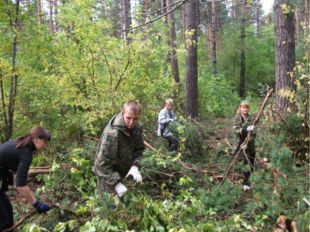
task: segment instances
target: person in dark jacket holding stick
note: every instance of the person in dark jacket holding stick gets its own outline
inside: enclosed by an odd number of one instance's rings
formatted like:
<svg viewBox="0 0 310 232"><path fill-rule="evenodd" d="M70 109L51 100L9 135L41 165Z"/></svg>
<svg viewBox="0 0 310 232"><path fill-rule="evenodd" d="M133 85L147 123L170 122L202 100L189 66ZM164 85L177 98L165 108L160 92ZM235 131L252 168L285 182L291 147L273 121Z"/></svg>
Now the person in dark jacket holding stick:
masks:
<svg viewBox="0 0 310 232"><path fill-rule="evenodd" d="M13 174L16 173L16 183L15 185L18 192L29 203L35 207L39 213L47 212L50 208L48 205L36 199L33 193L30 189L27 184L28 171L32 161L33 156L36 151L40 151L44 149L51 138L50 133L45 129L41 127L36 127L31 130L29 134L12 141L8 141L0 145L0 232L13 226L13 210L12 205L6 193L9 185L13 185Z"/></svg>
<svg viewBox="0 0 310 232"><path fill-rule="evenodd" d="M250 107L248 102L246 101L242 101L239 106L237 113L238 114L234 117L233 128L234 133L238 136L238 143L236 151L240 150L240 145L244 142L249 132L252 132L252 135L243 154L243 161L249 165L250 170L244 172L244 178L243 187L244 191L249 191L250 189L250 184L249 180L251 173L254 169L254 164L256 152L255 149L255 136L256 136L254 132L255 127L256 126L252 125L254 117L249 113L250 111Z"/></svg>

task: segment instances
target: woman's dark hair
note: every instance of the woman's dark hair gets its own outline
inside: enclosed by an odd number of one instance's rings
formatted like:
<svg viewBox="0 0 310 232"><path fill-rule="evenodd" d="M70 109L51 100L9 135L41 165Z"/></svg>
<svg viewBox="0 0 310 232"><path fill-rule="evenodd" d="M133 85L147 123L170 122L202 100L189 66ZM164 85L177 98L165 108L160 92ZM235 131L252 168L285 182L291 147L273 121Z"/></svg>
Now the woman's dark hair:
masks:
<svg viewBox="0 0 310 232"><path fill-rule="evenodd" d="M16 148L19 148L24 147L28 145L32 144L32 140L33 138L37 138L42 139L46 141L50 141L51 137L49 131L42 127L35 127L31 129L30 133L24 136L18 138L17 141Z"/></svg>

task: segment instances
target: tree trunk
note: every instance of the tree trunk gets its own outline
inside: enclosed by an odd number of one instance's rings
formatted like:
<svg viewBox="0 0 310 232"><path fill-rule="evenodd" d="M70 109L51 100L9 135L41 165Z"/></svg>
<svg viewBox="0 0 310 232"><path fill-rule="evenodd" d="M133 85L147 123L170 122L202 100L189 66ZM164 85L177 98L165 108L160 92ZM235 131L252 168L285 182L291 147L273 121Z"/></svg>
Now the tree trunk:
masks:
<svg viewBox="0 0 310 232"><path fill-rule="evenodd" d="M39 24L43 24L44 22L42 12L42 7L41 0L37 0L36 2L37 16L37 20Z"/></svg>
<svg viewBox="0 0 310 232"><path fill-rule="evenodd" d="M55 16L54 17L55 21L54 19L55 23L54 28L55 28L55 32L59 31L58 30L58 25L57 21L58 13L58 0L54 0L54 10Z"/></svg>
<svg viewBox="0 0 310 232"><path fill-rule="evenodd" d="M212 8L211 25L211 43L212 47L211 52L212 72L213 75L217 74L217 65L216 50L217 46L216 37L217 35L216 30L217 32L216 23L216 0L212 0Z"/></svg>
<svg viewBox="0 0 310 232"><path fill-rule="evenodd" d="M174 12L172 12L167 15L167 20L169 28L169 37L170 55L170 59L172 74L174 79L176 83L179 83L179 71L177 55L176 50L176 34L175 27ZM169 11L174 7L171 5L173 1L171 0L167 0L167 11Z"/></svg>
<svg viewBox="0 0 310 232"><path fill-rule="evenodd" d="M238 0L232 0L232 19L234 23L236 19L236 1Z"/></svg>
<svg viewBox="0 0 310 232"><path fill-rule="evenodd" d="M4 132L8 131L6 129L8 124L7 115L5 100L5 95L3 81L3 73L1 67L1 59L0 62L0 83L1 101L2 111L3 115L4 123L3 127L0 127L0 131L4 131ZM6 137L6 133L2 133L4 134L0 134L1 138L0 136L1 143L4 142L4 137Z"/></svg>
<svg viewBox="0 0 310 232"><path fill-rule="evenodd" d="M145 24L148 20L149 5L149 1L148 0L144 0L144 11L145 15L144 18L144 22Z"/></svg>
<svg viewBox="0 0 310 232"><path fill-rule="evenodd" d="M50 31L53 35L54 31L54 27L53 16L53 0L49 0L49 21Z"/></svg>
<svg viewBox="0 0 310 232"><path fill-rule="evenodd" d="M123 14L122 13L120 7L120 0L115 0L111 2L111 9L108 13L110 18L111 18L112 29L112 33L111 31L112 36L117 38L121 37L121 31L123 27L123 25L124 24L120 23L119 16ZM123 18L123 17L124 16L120 17ZM104 17L103 20L105 20Z"/></svg>
<svg viewBox="0 0 310 232"><path fill-rule="evenodd" d="M256 35L259 39L260 35L260 25L261 27L260 20L260 0L256 0Z"/></svg>
<svg viewBox="0 0 310 232"><path fill-rule="evenodd" d="M15 102L17 91L17 84L18 76L16 64L17 48L18 39L19 23L19 12L20 2L21 1L17 0L15 4L15 17L13 22L12 20L12 25L11 25L13 33L12 52L12 72L10 80L10 87L9 96L7 124L6 129L5 137L5 141L9 140L11 138L13 131L13 122L15 106Z"/></svg>
<svg viewBox="0 0 310 232"><path fill-rule="evenodd" d="M131 14L131 9L130 0L121 0L121 12L122 18L121 16L122 22L122 28L124 40L129 44L131 43L131 39L128 36L129 32L128 30L131 26L132 25Z"/></svg>
<svg viewBox="0 0 310 232"><path fill-rule="evenodd" d="M295 59L294 22L294 14L292 11L288 12L283 12L281 6L284 4L289 5L289 0L275 0L274 10L275 14L275 24L276 44L275 61L276 65L275 69L276 81L276 109L278 113L286 114L288 110L293 110L295 107L288 97L285 97L281 91L288 91L293 94L296 90L296 85L294 84L293 75L292 75L295 63Z"/></svg>
<svg viewBox="0 0 310 232"><path fill-rule="evenodd" d="M297 5L295 8L295 37L296 39L295 42L296 40L295 44L296 42L295 46L297 46L299 40L300 34L300 15Z"/></svg>
<svg viewBox="0 0 310 232"><path fill-rule="evenodd" d="M240 34L240 76L239 91L239 95L241 99L244 99L245 97L245 54L245 42L246 34L245 36L246 18L246 0L242 0L241 5L241 15Z"/></svg>
<svg viewBox="0 0 310 232"><path fill-rule="evenodd" d="M304 33L304 41L306 41L306 46L308 49L307 53L308 53L306 60L306 64L309 64L310 54L310 43L309 38L307 41L307 37L309 34L309 19L309 0L305 0L304 3L304 27L305 28ZM304 114L304 126L305 124L304 130L304 134L306 138L309 134L309 114L310 88L310 84L308 83L306 83L305 91L306 93L306 98ZM307 66L307 70L306 72L309 78L310 70L310 65ZM308 149L309 147L309 142L308 144Z"/></svg>
<svg viewBox="0 0 310 232"><path fill-rule="evenodd" d="M187 15L186 10L186 4L182 6L182 29L183 41L187 40L186 39L186 32L187 24L186 20L187 16L186 13Z"/></svg>
<svg viewBox="0 0 310 232"><path fill-rule="evenodd" d="M198 117L198 84L197 82L198 76L197 47L197 19L196 12L197 14L196 6L196 0L188 0L186 4L186 12L187 18L186 22L187 26L187 32L189 32L187 35L187 41L189 41L187 45L187 52L185 72L186 73L185 82L185 113L186 117L194 118L194 119Z"/></svg>

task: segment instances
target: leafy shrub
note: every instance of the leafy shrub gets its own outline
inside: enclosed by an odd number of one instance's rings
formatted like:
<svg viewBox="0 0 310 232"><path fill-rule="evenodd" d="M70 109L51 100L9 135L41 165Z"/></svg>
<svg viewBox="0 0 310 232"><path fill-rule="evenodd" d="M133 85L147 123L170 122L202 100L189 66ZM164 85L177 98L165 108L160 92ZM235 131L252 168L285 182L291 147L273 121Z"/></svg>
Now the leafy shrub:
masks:
<svg viewBox="0 0 310 232"><path fill-rule="evenodd" d="M230 115L234 112L239 103L240 99L234 91L229 82L225 77L221 76L204 76L199 78L198 82L199 84L199 94L200 98L199 100L200 114L202 118L209 118L210 116L217 117L221 117L225 116Z"/></svg>

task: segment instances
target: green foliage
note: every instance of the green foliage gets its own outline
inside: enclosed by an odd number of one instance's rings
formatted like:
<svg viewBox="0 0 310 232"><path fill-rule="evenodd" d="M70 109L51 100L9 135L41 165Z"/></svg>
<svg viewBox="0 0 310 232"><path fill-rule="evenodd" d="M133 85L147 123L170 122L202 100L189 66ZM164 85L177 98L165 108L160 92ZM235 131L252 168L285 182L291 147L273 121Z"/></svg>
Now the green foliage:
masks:
<svg viewBox="0 0 310 232"><path fill-rule="evenodd" d="M227 79L222 76L204 76L199 79L199 91L200 99L199 103L200 107L200 114L202 118L217 117L221 117L231 115L231 112L234 112L240 101L236 94L233 90L230 83ZM227 104L228 101L231 104Z"/></svg>
<svg viewBox="0 0 310 232"><path fill-rule="evenodd" d="M257 157L267 157L274 168L287 175L288 179L258 167L251 177L252 189L248 195L242 192L241 181L227 178L220 188L218 178L226 172L231 159L228 155L230 149L223 141L224 136L219 130L232 127L216 119L222 117L231 117L235 112L240 100L238 96L240 39L238 23L228 24L231 20L223 3L217 6L225 13L219 15L217 62L218 75L211 75L209 47L205 32L201 30L198 46L199 77L198 81L200 121L187 121L182 116L185 94L182 86L174 83L167 54L169 50L168 39L168 27L163 19L131 32L132 43L128 44L120 37L115 36L114 31L118 26L108 16L116 1L77 0L73 1L63 1L55 18L59 29L55 34L50 33L46 17L44 25L37 24L34 1L21 1L18 28L11 24L15 16L15 1L9 1L0 6L0 79L3 85L1 98L0 121L4 125L4 114L7 110L12 72L12 50L13 36L17 35L17 66L18 82L14 110L14 137L26 134L33 125L41 125L51 130L53 138L49 148L33 160L33 166L50 165L53 173L37 176L38 182L33 185L42 200L59 204L64 210L54 208L46 214L30 219L21 231L64 231L68 230L91 231L166 231L173 232L196 231L270 231L279 213L283 213L296 221L301 231L309 231L309 209L302 199L308 197L309 185L307 178L308 169L304 165L309 159L308 143L310 137L304 133L310 124L307 118L309 101L307 93L309 86L308 59L305 55L307 48L305 40L298 45L297 56L304 59L295 66L297 94L286 93L297 104L298 112L284 119L287 124L275 124L273 120L262 120L262 127L258 129ZM91 170L96 151L96 144L89 139L96 139L112 115L119 112L124 102L129 99L138 99L143 107L142 121L147 135L154 134L156 116L166 97L174 97L179 124L171 126L181 139L181 148L178 154L167 153L164 148L153 152L146 151L141 172L144 179L143 185L134 186L122 200L112 194L104 194L105 200L99 199L95 177ZM274 86L274 25L262 25L260 38L256 35L254 25L246 27L246 84L247 98L251 103L251 111L256 112L259 100L255 97L265 95L266 85ZM176 20L177 36L177 51L181 83L184 82L186 46L182 32L181 20ZM210 137L215 136L216 145L206 151ZM240 173L247 168L241 163L232 171ZM174 11L176 19L181 19L182 12ZM22 210L14 203L18 215L22 215ZM283 11L292 11L283 6ZM3 137L3 125L0 130Z"/></svg>

